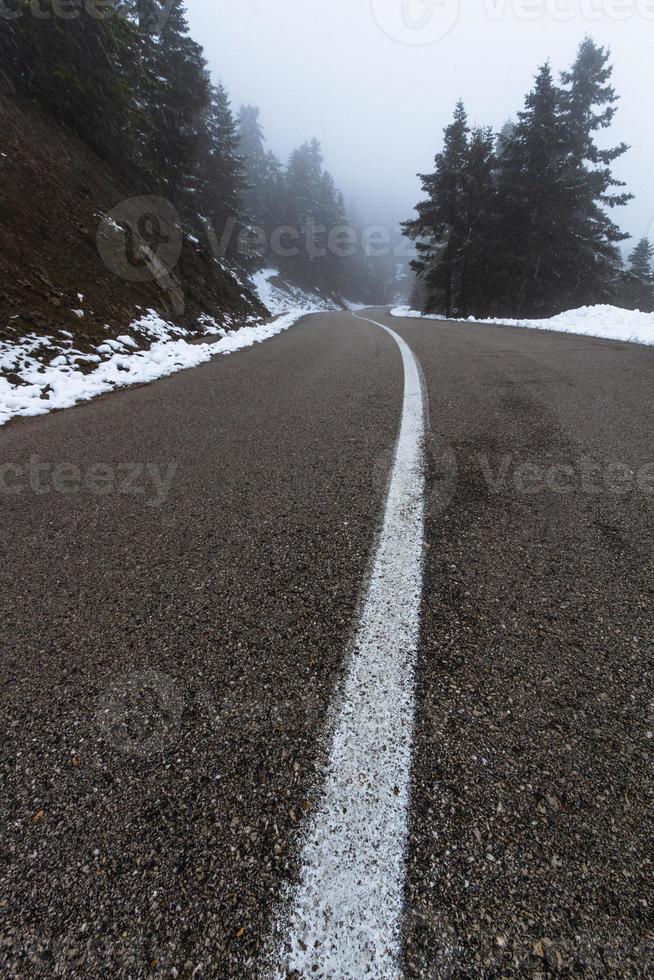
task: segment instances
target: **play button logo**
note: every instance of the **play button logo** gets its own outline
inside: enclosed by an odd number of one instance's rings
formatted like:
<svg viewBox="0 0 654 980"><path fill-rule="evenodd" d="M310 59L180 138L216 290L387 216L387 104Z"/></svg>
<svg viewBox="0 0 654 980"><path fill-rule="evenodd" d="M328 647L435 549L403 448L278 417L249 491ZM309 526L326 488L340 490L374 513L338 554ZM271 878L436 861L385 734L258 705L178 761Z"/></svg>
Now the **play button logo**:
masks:
<svg viewBox="0 0 654 980"><path fill-rule="evenodd" d="M409 45L425 45L437 42L451 32L457 22L460 8L460 0L372 0L373 15L378 25L386 35L397 42Z"/></svg>

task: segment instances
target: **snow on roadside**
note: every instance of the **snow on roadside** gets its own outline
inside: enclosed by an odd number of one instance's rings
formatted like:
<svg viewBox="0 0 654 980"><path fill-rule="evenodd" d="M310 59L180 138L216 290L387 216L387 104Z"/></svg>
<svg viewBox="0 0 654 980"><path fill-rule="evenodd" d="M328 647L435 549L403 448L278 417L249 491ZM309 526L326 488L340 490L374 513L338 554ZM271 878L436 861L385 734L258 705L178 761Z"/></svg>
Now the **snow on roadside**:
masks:
<svg viewBox="0 0 654 980"><path fill-rule="evenodd" d="M259 271L251 277L260 300L273 315L277 315L293 311L318 312L342 309L335 301L318 293L305 291L281 278L279 270L271 268Z"/></svg>
<svg viewBox="0 0 654 980"><path fill-rule="evenodd" d="M104 340L89 354L73 348L74 338L69 331L60 330L57 337L31 334L14 343L0 341L0 427L15 416L36 416L67 407L123 387L149 382L187 368L195 367L220 354L229 354L263 341L284 331L307 314L343 308L333 300L316 293L306 292L281 279L277 269L265 269L253 277L260 299L276 319L269 323L253 322L231 332L210 315L200 316L198 325L207 337L220 338L212 343L191 344L189 331L163 319L153 310L142 312L131 324L128 333ZM354 304L347 304L349 308L360 308Z"/></svg>
<svg viewBox="0 0 654 980"><path fill-rule="evenodd" d="M339 311L345 309L352 312L368 309L370 304L356 302L343 298L338 302L331 297L327 297L319 293L306 291L283 279L279 271L273 267L258 272L252 278L257 293L261 301L274 316L292 310L303 309L308 312Z"/></svg>
<svg viewBox="0 0 654 980"><path fill-rule="evenodd" d="M207 330L221 337L216 343L192 344L184 338L189 332L163 320L153 310L133 322L129 330L147 338L156 338L148 350L133 350L138 345L127 333L116 340L107 340L96 348L98 354L85 354L70 347L65 348L55 338L32 335L15 344L0 342L0 371L18 379L21 383L14 383L0 373L0 426L16 416L35 416L71 406L122 387L149 382L184 369L199 366L218 354L229 354L264 341L286 330L309 311L301 309L290 312L268 324L257 323L227 333L214 322L203 322ZM86 362L90 369L86 374L78 369L79 362Z"/></svg>
<svg viewBox="0 0 654 980"><path fill-rule="evenodd" d="M349 312L358 312L362 311L366 309L370 309L370 304L355 302L348 300L344 298L343 303L346 308Z"/></svg>
<svg viewBox="0 0 654 980"><path fill-rule="evenodd" d="M592 336L605 339L649 345L654 345L654 313L626 310L608 305L596 305L565 312L549 319L496 319L478 320L471 316L466 322L495 325L503 325ZM406 307L398 307L391 310L391 315L400 318L414 318L430 320L447 320L444 316L423 314Z"/></svg>

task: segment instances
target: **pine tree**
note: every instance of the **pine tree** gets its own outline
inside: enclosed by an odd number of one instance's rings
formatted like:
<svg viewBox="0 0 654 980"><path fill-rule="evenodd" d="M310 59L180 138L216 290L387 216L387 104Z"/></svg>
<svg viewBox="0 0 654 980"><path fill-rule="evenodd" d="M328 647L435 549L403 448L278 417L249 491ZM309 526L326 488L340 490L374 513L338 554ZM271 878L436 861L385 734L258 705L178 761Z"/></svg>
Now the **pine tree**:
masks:
<svg viewBox="0 0 654 980"><path fill-rule="evenodd" d="M324 250L323 236L316 231L323 209L322 200L324 193L321 147L318 141L314 138L291 153L286 172L286 198L288 210L288 223L295 228L297 236L296 254L286 257L283 263L288 275L307 288L320 286L323 278L317 253Z"/></svg>
<svg viewBox="0 0 654 980"><path fill-rule="evenodd" d="M435 172L420 176L423 190L428 198L417 205L418 217L404 224L406 234L416 242L417 259L412 262L412 268L423 280L427 294L427 312L444 312L448 318L452 314L456 298L456 280L460 271L461 247L465 240L465 217L462 206L462 199L468 150L469 127L463 102L459 102L456 107L453 122L444 130L444 149L435 159Z"/></svg>
<svg viewBox="0 0 654 980"><path fill-rule="evenodd" d="M548 316L574 306L610 301L619 280L620 256L616 245L627 238L612 221L606 209L626 204L631 195L613 190L625 186L613 177L610 165L627 150L624 144L608 150L597 147L596 132L609 126L615 116L617 97L610 83L609 53L586 37L571 71L562 75L562 86L555 85L549 63L541 68L516 124L506 125L494 144L488 131L469 132L463 106L457 106L454 122L445 130L444 150L437 156L435 173L421 177L427 198L417 206L418 217L405 225L405 232L416 241L417 258L411 265L421 278L427 311L464 314L468 312L516 316Z"/></svg>
<svg viewBox="0 0 654 980"><path fill-rule="evenodd" d="M488 289L489 231L494 201L494 138L490 129L469 129L463 103L457 103L453 123L444 131L444 150L436 158L436 169L433 174L421 176L423 187L429 197L417 206L418 218L404 225L406 233L415 240L418 258L410 264L420 277L422 294L428 311L465 316L483 302Z"/></svg>
<svg viewBox="0 0 654 980"><path fill-rule="evenodd" d="M471 313L482 313L493 286L491 275L492 257L495 253L492 242L492 225L495 203L495 169L496 159L494 149L495 139L491 129L474 128L471 133L468 144L461 193L464 237L461 246L461 263L457 304L460 316L464 317Z"/></svg>
<svg viewBox="0 0 654 980"><path fill-rule="evenodd" d="M386 305L395 301L398 297L400 282L398 263L392 253L385 255L369 257L367 263L366 295L360 298L375 305Z"/></svg>
<svg viewBox="0 0 654 980"><path fill-rule="evenodd" d="M292 153L287 167L286 182L295 207L295 223L299 225L306 216L315 214L318 210L321 191L322 169L323 159L319 140L314 139L301 146Z"/></svg>
<svg viewBox="0 0 654 980"><path fill-rule="evenodd" d="M322 176L320 203L318 218L319 223L325 230L321 235L325 255L320 272L323 288L332 293L342 296L346 283L346 267L351 258L350 254L342 254L337 244L330 237L340 229L349 226L343 195L337 188L332 175L325 171Z"/></svg>
<svg viewBox="0 0 654 980"><path fill-rule="evenodd" d="M351 204L349 209L343 205L342 210L345 221L340 221L348 228L348 238L343 237L343 244L347 244L347 258L342 258L340 271L342 278L341 294L349 299L369 305L386 305L392 302L399 292L399 281L398 264L392 248L382 254L370 248L366 249L364 236L365 224Z"/></svg>
<svg viewBox="0 0 654 980"><path fill-rule="evenodd" d="M251 264L249 256L239 252L239 245L243 228L243 205L242 196L246 186L244 174L244 162L239 153L240 141L228 94L224 86L220 84L211 87L211 101L206 111L201 139L202 144L198 169L198 207L203 219L209 220L217 240L226 244L226 258L234 264L247 267Z"/></svg>
<svg viewBox="0 0 654 980"><path fill-rule="evenodd" d="M610 187L621 185L612 177L609 164L626 150L624 144L612 150L599 150L594 141L595 130L609 126L614 116L617 98L612 88L606 84L611 74L607 53L587 38L581 45L573 70L562 75L563 89L555 86L549 64L542 67L511 136L501 139L500 168L498 183L498 222L493 235L499 247L495 253L495 312L517 316L547 317L564 309L609 300L620 258L615 244L626 238L613 223L604 209L625 203L631 196L609 194Z"/></svg>
<svg viewBox="0 0 654 980"><path fill-rule="evenodd" d="M284 169L279 159L272 151L268 151L265 156L263 171L263 181L261 189L261 197L266 230L270 239L274 230L284 225L287 219L286 187Z"/></svg>
<svg viewBox="0 0 654 980"><path fill-rule="evenodd" d="M244 203L248 216L253 223L267 230L269 225L266 201L266 187L268 182L270 165L265 148L265 139L259 119L260 113L259 107L243 105L238 114L237 121L240 144L239 151L244 160L246 184L244 195Z"/></svg>
<svg viewBox="0 0 654 980"><path fill-rule="evenodd" d="M495 154L498 159L502 157L505 145L509 142L513 135L515 130L515 123L513 119L509 119L504 124L497 136L495 143Z"/></svg>
<svg viewBox="0 0 654 980"><path fill-rule="evenodd" d="M248 222L258 237L262 231L266 244L259 257L259 266L268 265L275 267L280 265L279 256L274 254L272 245L276 231L289 223L288 203L283 166L276 155L265 148L265 137L259 120L261 112L256 106L241 106L238 117L239 152L244 161L246 185L243 194L244 206Z"/></svg>
<svg viewBox="0 0 654 980"><path fill-rule="evenodd" d="M211 101L210 85L201 47L190 38L182 0L171 0L162 22L156 44L152 45L154 71L160 87L152 107L157 144L152 155L160 168L158 176L174 202L184 211L194 210L192 196L197 192L197 169L201 155L204 127Z"/></svg>
<svg viewBox="0 0 654 980"><path fill-rule="evenodd" d="M647 238L643 238L638 243L629 257L629 265L623 276L623 280L619 295L619 299L622 305L629 309L638 309L642 312L654 312L654 271L653 267L654 253L654 247Z"/></svg>
<svg viewBox="0 0 654 980"><path fill-rule="evenodd" d="M115 10L104 18L93 17L83 7L76 18L61 20L51 0L43 0L40 6L41 16L35 18L27 0L20 0L21 16L9 19L0 17L0 61L4 72L17 92L34 99L60 122L70 127L97 152L123 174L132 174L137 165L135 130L144 125L145 114L132 95L140 86L139 39L132 25L118 14L119 2L115 0Z"/></svg>
<svg viewBox="0 0 654 980"><path fill-rule="evenodd" d="M500 312L520 316L546 316L553 312L557 302L561 276L559 243L569 219L567 186L564 177L565 156L559 121L559 92L554 83L550 66L547 62L538 73L534 88L525 99L525 104L511 133L501 139L500 168L498 176L497 218L492 234L496 242L492 278L495 285L491 305L496 302Z"/></svg>
<svg viewBox="0 0 654 980"><path fill-rule="evenodd" d="M609 52L586 37L580 47L572 69L562 75L561 118L564 145L567 155L566 182L571 188L568 217L568 233L565 248L564 262L566 267L559 304L566 308L611 300L611 286L620 263L617 244L630 237L621 232L605 210L626 204L633 196L625 192L613 193L611 189L625 186L612 175L611 164L626 152L628 147L623 143L611 149L600 149L595 142L595 133L611 126L617 109L618 98L611 84L612 69Z"/></svg>
<svg viewBox="0 0 654 980"><path fill-rule="evenodd" d="M411 287L408 300L409 306L411 310L420 311L425 310L428 304L428 300L425 283L421 275L416 275Z"/></svg>
<svg viewBox="0 0 654 980"><path fill-rule="evenodd" d="M160 0L133 0L131 6L130 15L138 27L142 35L152 37L156 36L160 31L166 13L165 9Z"/></svg>

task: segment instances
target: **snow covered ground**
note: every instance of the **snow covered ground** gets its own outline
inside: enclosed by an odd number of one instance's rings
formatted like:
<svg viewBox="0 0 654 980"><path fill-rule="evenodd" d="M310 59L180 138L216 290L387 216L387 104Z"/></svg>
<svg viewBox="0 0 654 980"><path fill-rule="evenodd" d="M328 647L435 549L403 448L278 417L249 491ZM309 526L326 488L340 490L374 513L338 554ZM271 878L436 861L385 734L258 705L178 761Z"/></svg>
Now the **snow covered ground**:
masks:
<svg viewBox="0 0 654 980"><path fill-rule="evenodd" d="M90 353L76 349L74 335L62 329L54 336L27 335L16 342L0 341L0 427L15 416L34 416L65 408L122 387L149 382L184 369L197 366L220 354L228 354L272 337L287 329L304 315L332 310L364 308L357 304L346 302L339 305L333 298L305 291L282 279L277 269L266 269L254 275L254 284L260 299L276 319L268 324L256 322L229 332L208 314L199 318L198 324L206 336L220 337L215 343L191 344L189 331L163 319L152 309L140 315L131 323L129 331L115 339L107 338Z"/></svg>
<svg viewBox="0 0 654 980"><path fill-rule="evenodd" d="M351 301L344 298L338 303L334 298L317 293L303 290L281 277L278 269L268 268L256 273L252 278L257 294L264 305L275 315L290 311L302 309L306 312L320 312L346 309L352 311L358 311L368 308L366 304Z"/></svg>
<svg viewBox="0 0 654 980"><path fill-rule="evenodd" d="M359 312L370 308L369 304L354 302L344 298L343 302L347 310L351 312Z"/></svg>
<svg viewBox="0 0 654 980"><path fill-rule="evenodd" d="M467 322L512 326L577 334L654 346L654 313L644 313L622 309L608 305L596 305L562 313L550 319L500 319L478 320L471 316ZM397 307L390 312L394 317L434 320L446 320L443 316L425 315L406 307Z"/></svg>
<svg viewBox="0 0 654 980"><path fill-rule="evenodd" d="M191 344L189 331L163 319L151 309L135 319L126 333L115 339L107 338L90 353L75 349L73 336L69 331L59 330L56 336L27 335L14 343L0 341L0 426L16 416L34 416L65 408L122 387L149 382L184 369L197 366L220 354L229 354L274 336L287 329L303 316L311 313L342 309L334 299L304 291L280 278L277 269L267 269L255 274L254 283L260 299L276 319L268 324L257 322L229 332L209 315L200 317L198 323L206 335L220 338L214 343ZM349 308L359 308L354 304L347 304Z"/></svg>
<svg viewBox="0 0 654 980"><path fill-rule="evenodd" d="M321 312L331 310L337 310L342 308L332 299L313 292L305 291L280 277L279 269L269 268L260 271L252 277L255 288L260 300L274 316L284 313L301 310L305 313Z"/></svg>
<svg viewBox="0 0 654 980"><path fill-rule="evenodd" d="M0 426L16 416L34 416L64 408L125 386L149 382L184 369L197 366L220 354L228 354L268 339L287 329L308 311L299 309L287 313L269 324L253 324L228 332L209 317L200 318L206 333L221 336L216 343L191 344L187 339L189 332L162 319L152 310L131 323L130 333L97 345L95 355L75 350L70 332L60 331L58 338L30 335L15 343L0 342L0 372L9 374L12 380L0 375ZM138 349L144 342L147 349Z"/></svg>

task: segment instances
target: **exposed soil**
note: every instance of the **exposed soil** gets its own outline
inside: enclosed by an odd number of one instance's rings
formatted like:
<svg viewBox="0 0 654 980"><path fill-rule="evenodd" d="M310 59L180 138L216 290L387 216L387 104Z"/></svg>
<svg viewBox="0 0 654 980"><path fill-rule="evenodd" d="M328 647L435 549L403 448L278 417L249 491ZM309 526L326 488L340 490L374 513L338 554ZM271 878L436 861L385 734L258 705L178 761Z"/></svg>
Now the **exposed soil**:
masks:
<svg viewBox="0 0 654 980"><path fill-rule="evenodd" d="M154 309L160 316L190 330L198 330L197 319L204 314L215 318L223 327L237 326L251 316L265 317L267 313L255 297L213 258L208 248L184 236L180 255L170 277L131 282L106 265L98 248L98 232L112 210L126 200L144 194L143 189L125 186L81 140L45 115L34 102L0 94L0 340L15 341L28 334L45 335L65 330L73 334L77 348L87 350L106 339L122 334L142 310ZM163 207L159 232L163 238L180 234L179 229L166 226L167 208ZM74 313L83 306L84 317Z"/></svg>

